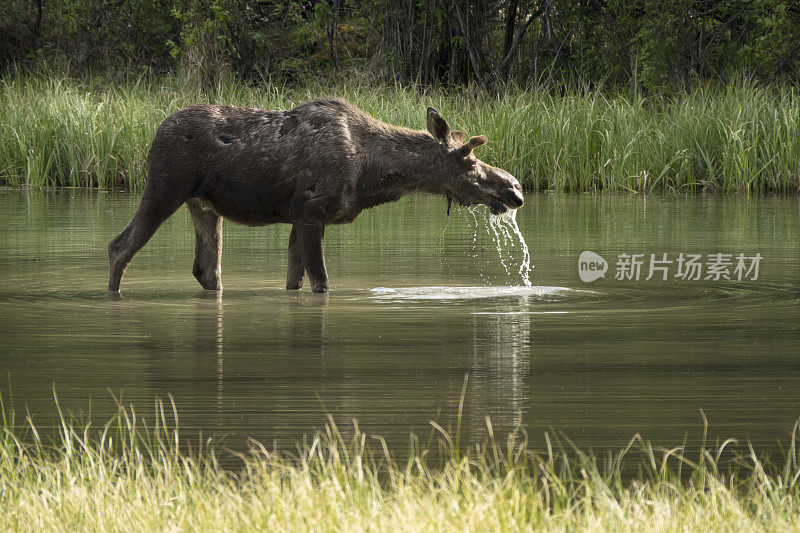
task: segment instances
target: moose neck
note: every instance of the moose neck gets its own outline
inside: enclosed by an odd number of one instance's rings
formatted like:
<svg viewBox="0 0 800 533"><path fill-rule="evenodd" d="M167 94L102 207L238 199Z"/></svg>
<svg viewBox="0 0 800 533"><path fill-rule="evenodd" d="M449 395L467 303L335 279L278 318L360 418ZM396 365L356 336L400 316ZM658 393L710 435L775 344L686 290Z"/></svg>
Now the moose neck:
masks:
<svg viewBox="0 0 800 533"><path fill-rule="evenodd" d="M366 153L359 181L359 207L362 209L397 200L404 195L416 192L442 193L439 168L442 164L440 144L426 132L381 125L376 130L369 133Z"/></svg>

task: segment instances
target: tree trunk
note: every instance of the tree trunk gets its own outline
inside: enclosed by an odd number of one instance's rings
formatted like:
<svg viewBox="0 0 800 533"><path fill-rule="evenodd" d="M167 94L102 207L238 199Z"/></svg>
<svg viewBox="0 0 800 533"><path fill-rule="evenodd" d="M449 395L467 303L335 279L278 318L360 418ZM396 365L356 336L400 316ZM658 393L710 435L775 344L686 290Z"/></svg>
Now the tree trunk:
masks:
<svg viewBox="0 0 800 533"><path fill-rule="evenodd" d="M518 8L518 0L510 0L506 17L503 53L502 57L504 58L509 54L514 38L514 34Z"/></svg>

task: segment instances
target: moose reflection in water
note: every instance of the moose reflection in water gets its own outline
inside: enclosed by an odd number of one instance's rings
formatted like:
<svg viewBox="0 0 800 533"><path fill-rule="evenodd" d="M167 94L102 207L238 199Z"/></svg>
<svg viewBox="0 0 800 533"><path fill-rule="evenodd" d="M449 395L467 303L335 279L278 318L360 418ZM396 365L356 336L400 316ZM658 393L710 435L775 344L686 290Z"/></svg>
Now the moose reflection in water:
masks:
<svg viewBox="0 0 800 533"><path fill-rule="evenodd" d="M327 413L334 417L343 435L351 436L353 418L364 431L385 437L394 450L402 451L410 431L425 437L431 428L427 421L434 420L446 427L454 427L464 378L468 375L462 429L466 442L478 442L487 435L485 417L489 416L498 432L512 428L530 400L530 376L533 327L536 317L524 312L538 296L512 296L486 304L486 300L457 300L473 312L417 326L434 345L423 339L418 345L425 357L402 356L412 318L397 319L392 311L393 302L367 298L378 306L358 320L364 326L354 332L349 317L360 314L360 304L354 300L330 300L299 293L281 298L280 312L254 310L237 291L232 297L219 293L201 292L189 296L183 318L158 331L163 346L178 346L170 356L150 360L141 382L149 397L173 397L180 414L180 425L187 439L200 434L216 436L235 449L246 446L245 435L270 445L291 449L301 435L311 434L327 421ZM112 326L136 329L137 349L153 342L147 334L161 327L148 307L108 302L113 312ZM419 389L428 391L423 399L411 400ZM147 399L138 404L148 416ZM254 294L245 298L256 301L264 297ZM408 361L414 361L414 369L409 372ZM463 321L469 328L457 327Z"/></svg>
<svg viewBox="0 0 800 533"><path fill-rule="evenodd" d="M425 192L447 196L462 205L486 204L492 213L500 214L523 205L522 187L511 174L478 160L472 151L489 140L482 135L467 139L462 131L451 131L448 123L434 108L427 109L427 131L412 130L383 123L341 99L323 99L304 103L289 111L270 111L224 106L193 106L174 113L160 125L149 153L149 176L139 208L126 228L108 244L110 267L108 291L118 292L123 274L135 253L145 245L160 225L185 202L191 214L197 239L193 275L208 290L221 290L222 217L251 226L291 222L286 289L300 289L307 272L313 292L328 292L328 279L323 252L325 225L351 223L362 210L396 200L409 193Z"/></svg>

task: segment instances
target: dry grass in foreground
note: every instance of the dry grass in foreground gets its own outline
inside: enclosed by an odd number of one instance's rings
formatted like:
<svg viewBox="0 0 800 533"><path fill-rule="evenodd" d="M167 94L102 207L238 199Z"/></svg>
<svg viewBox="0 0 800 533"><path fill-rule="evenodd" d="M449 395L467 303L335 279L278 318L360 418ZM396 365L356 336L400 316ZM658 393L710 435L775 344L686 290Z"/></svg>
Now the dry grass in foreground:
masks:
<svg viewBox="0 0 800 533"><path fill-rule="evenodd" d="M157 530L226 531L234 530L297 531L309 530L468 531L560 530L736 531L797 529L800 522L798 454L793 439L784 466L776 469L762 463L751 449L742 455L731 451L731 441L704 451L694 461L682 455L681 449L658 452L636 437L617 456L599 460L567 445L539 453L526 446L523 432L512 433L504 443L492 442L460 454L449 433L434 424L439 452L446 453L442 466L428 466L429 451L416 449L404 463L394 462L380 439L365 436L355 425L353 437L345 439L332 422L295 455L275 454L254 442L250 452L241 456L243 467L235 473L222 468L212 447L180 451L176 413L157 401L154 427L146 427L131 409L120 408L117 416L102 428L69 424L63 415L57 444L45 444L31 423L15 425L13 413L3 408L3 429L0 444L0 530L100 530L133 531ZM621 477L621 470L631 449L644 451L638 475Z"/></svg>

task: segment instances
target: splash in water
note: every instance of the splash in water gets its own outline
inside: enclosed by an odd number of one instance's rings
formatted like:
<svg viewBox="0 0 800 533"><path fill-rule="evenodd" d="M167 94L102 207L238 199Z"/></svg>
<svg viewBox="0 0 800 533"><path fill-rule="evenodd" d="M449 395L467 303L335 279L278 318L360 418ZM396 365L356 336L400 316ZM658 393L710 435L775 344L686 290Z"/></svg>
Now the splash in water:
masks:
<svg viewBox="0 0 800 533"><path fill-rule="evenodd" d="M509 268L506 263L503 253L503 248L509 246L515 246L517 241L522 252L522 259L518 271L523 283L527 287L531 287L530 276L530 272L533 267L531 263L531 256L526 242L519 228L516 218L517 210L509 210L499 215L490 215L488 218L488 227L493 235L497 248L501 263L509 275L510 273Z"/></svg>
<svg viewBox="0 0 800 533"><path fill-rule="evenodd" d="M555 286L513 287L427 286L398 288L380 287L369 289L372 299L390 301L421 300L450 300L491 299L509 297L538 298L543 300L550 297L567 295L576 291L568 288ZM475 314L510 314L506 311L482 311Z"/></svg>

